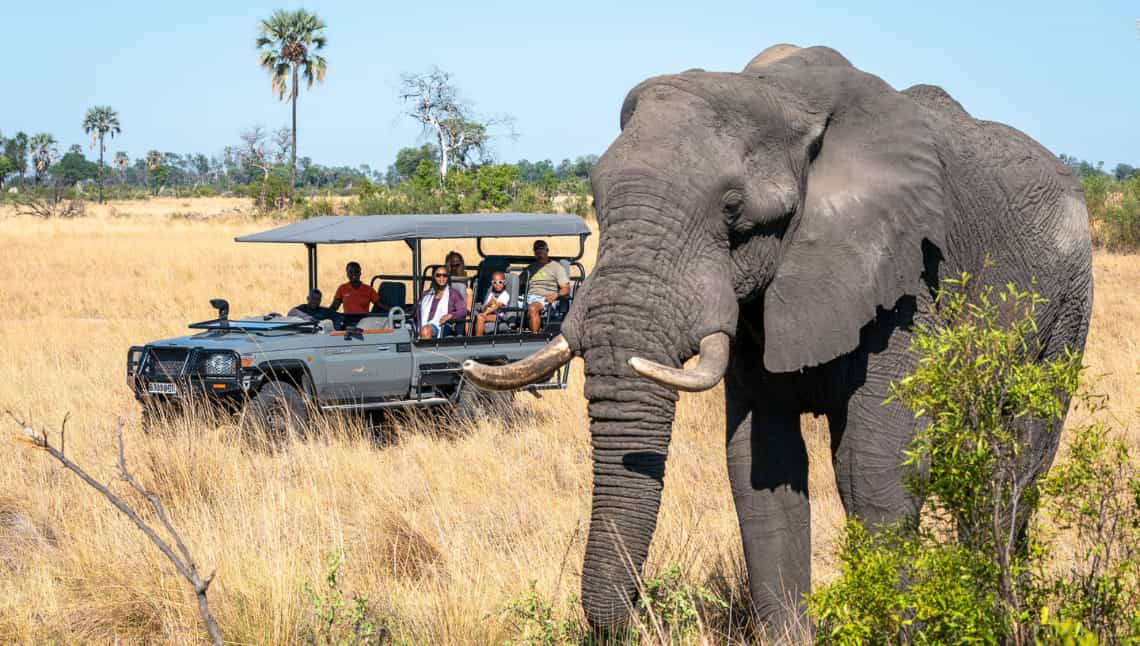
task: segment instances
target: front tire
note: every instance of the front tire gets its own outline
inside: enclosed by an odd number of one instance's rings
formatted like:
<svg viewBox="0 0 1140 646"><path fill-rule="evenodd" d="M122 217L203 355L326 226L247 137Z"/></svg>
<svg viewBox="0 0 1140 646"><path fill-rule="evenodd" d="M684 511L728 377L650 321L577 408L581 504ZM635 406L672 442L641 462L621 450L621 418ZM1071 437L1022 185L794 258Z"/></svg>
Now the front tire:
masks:
<svg viewBox="0 0 1140 646"><path fill-rule="evenodd" d="M247 431L263 434L271 443L277 443L291 437L303 437L307 430L309 415L306 399L298 389L291 384L279 381L273 381L261 387L247 405L246 418Z"/></svg>
<svg viewBox="0 0 1140 646"><path fill-rule="evenodd" d="M174 405L164 402L148 400L141 402L141 412L140 425L144 434L149 434L157 432L169 427L175 416L181 412Z"/></svg>

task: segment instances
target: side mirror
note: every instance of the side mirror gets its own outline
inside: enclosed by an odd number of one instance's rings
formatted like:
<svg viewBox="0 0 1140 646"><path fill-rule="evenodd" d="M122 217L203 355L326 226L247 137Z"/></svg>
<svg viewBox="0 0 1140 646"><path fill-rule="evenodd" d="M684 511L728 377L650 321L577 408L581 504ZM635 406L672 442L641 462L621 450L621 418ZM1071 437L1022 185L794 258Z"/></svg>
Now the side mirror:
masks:
<svg viewBox="0 0 1140 646"><path fill-rule="evenodd" d="M216 298L210 300L210 305L218 310L218 321L228 321L229 303L224 299Z"/></svg>

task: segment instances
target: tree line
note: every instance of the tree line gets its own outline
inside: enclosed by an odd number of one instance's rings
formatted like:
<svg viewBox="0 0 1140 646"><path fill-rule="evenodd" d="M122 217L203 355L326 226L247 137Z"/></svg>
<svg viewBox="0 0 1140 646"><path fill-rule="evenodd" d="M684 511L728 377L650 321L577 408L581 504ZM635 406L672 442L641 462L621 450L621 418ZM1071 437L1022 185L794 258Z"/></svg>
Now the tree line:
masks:
<svg viewBox="0 0 1140 646"><path fill-rule="evenodd" d="M1094 243L1100 246L1116 250L1134 250L1140 247L1140 168L1124 163L1117 164L1111 171L1105 170L1103 162L1094 163L1061 153L1059 158L1081 182L1090 218L1090 225Z"/></svg>
<svg viewBox="0 0 1140 646"><path fill-rule="evenodd" d="M495 161L492 144L498 137L515 137L511 115L485 116L476 113L447 72L435 67L425 73L403 74L399 93L408 117L422 125L425 144L402 148L386 170L367 165L324 165L298 153L298 101L302 90L324 82L329 63L320 53L328 44L327 26L318 15L302 10L279 10L259 23L254 43L259 65L269 73L272 94L291 105L291 122L275 131L256 124L237 131L234 143L213 154L151 150L132 160L124 150L107 155L107 143L123 131L118 114L111 106L96 106L87 111L81 126L91 137L94 161L77 144L61 154L54 134L18 132L8 138L0 131L0 187L15 195L23 193L53 201L104 198L108 189L116 199L171 194L179 196L237 195L250 197L261 210L297 209L308 196L356 194L372 199L374 209L377 195L389 195L388 209L412 202L422 207L485 209L516 201L521 188L524 194L545 196L531 205L547 207L556 192L571 193L581 197L597 157L592 155L555 163L550 160L504 164Z"/></svg>

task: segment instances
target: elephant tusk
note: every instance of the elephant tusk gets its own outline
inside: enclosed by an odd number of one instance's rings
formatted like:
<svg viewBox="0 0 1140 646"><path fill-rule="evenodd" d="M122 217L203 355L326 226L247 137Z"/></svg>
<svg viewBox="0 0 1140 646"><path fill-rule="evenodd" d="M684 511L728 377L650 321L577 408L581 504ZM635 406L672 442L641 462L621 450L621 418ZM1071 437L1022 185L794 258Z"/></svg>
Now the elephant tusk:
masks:
<svg viewBox="0 0 1140 646"><path fill-rule="evenodd" d="M568 341L560 334L539 351L519 361L499 366L491 366L471 360L465 360L462 366L466 379L486 390L512 390L540 381L565 364L573 357Z"/></svg>
<svg viewBox="0 0 1140 646"><path fill-rule="evenodd" d="M698 364L689 370L669 367L638 357L629 358L629 364L638 374L661 384L673 387L681 391L692 392L708 390L717 384L723 377L728 365L730 341L729 336L721 331L705 337L701 340Z"/></svg>

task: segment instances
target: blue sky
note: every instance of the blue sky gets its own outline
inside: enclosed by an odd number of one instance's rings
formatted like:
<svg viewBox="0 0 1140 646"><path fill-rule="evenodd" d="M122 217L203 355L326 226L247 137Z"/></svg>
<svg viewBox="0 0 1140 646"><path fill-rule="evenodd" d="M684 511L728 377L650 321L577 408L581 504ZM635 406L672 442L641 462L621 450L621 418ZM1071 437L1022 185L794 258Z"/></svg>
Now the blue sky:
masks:
<svg viewBox="0 0 1140 646"><path fill-rule="evenodd" d="M1091 2L807 2L531 2L311 2L305 5L328 22L328 81L303 94L299 104L299 154L323 163L387 167L399 148L418 143L419 128L403 114L397 93L401 73L425 71L435 64L448 71L479 114L512 113L519 138L495 142L500 160L560 158L603 152L618 132L618 111L627 90L646 77L694 67L735 72L764 47L780 42L834 46L855 64L901 89L919 81L943 86L977 117L1005 122L1025 131L1051 150L1113 165L1120 161L1140 165L1140 130L1135 124L1140 98L1140 5L1122 0ZM0 54L6 79L0 103L0 132L51 132L66 145L88 142L79 125L87 107L107 103L119 111L123 133L107 146L139 157L147 150L217 153L253 123L275 128L289 122L288 104L273 96L253 46L258 21L276 9L301 5L243 0L179 2L0 2Z"/></svg>

